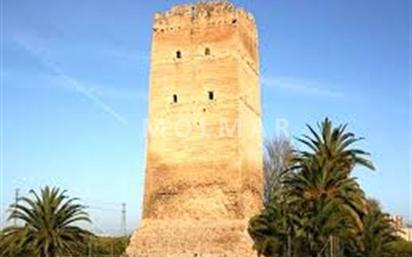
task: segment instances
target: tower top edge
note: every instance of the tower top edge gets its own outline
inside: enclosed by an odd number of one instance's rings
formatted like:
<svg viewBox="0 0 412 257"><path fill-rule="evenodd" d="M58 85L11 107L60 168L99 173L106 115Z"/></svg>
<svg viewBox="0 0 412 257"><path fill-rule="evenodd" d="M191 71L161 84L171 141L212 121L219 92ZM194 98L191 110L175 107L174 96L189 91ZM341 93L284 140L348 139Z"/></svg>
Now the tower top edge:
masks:
<svg viewBox="0 0 412 257"><path fill-rule="evenodd" d="M177 18L183 19L187 18L192 20L201 19L212 19L215 17L230 15L234 18L243 18L247 20L253 24L255 24L254 16L243 8L237 7L232 3L227 1L201 1L196 3L190 4L184 4L176 5L172 7L168 10L163 12L156 12L154 16L154 25L160 24L164 24Z"/></svg>

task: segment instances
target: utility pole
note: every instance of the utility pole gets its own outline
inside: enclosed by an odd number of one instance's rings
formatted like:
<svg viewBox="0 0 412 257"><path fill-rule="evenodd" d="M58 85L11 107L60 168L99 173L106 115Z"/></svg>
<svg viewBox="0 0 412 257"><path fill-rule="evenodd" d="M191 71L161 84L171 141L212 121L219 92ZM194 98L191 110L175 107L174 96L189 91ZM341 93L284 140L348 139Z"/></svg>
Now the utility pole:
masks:
<svg viewBox="0 0 412 257"><path fill-rule="evenodd" d="M88 253L88 257L92 257L92 244L93 243L89 242Z"/></svg>
<svg viewBox="0 0 412 257"><path fill-rule="evenodd" d="M20 189L18 188L16 188L15 191L15 204L14 211L18 210L17 209L17 205L19 200L19 193ZM14 226L17 226L17 218L14 218Z"/></svg>
<svg viewBox="0 0 412 257"><path fill-rule="evenodd" d="M123 236L126 236L127 233L126 228L126 203L122 203L121 220L121 232Z"/></svg>
<svg viewBox="0 0 412 257"><path fill-rule="evenodd" d="M125 249L127 246L127 241L128 243L127 237L126 220L126 203L122 203L121 220L121 231L123 238L125 246Z"/></svg>

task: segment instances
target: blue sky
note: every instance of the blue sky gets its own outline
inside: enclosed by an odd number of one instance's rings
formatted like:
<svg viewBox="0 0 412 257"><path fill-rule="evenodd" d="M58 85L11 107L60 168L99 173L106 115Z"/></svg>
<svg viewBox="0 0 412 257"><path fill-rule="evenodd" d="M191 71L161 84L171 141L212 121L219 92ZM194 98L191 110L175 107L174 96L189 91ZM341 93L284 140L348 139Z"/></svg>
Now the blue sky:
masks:
<svg viewBox="0 0 412 257"><path fill-rule="evenodd" d="M1 217L5 217L4 208L13 200L15 187L23 193L46 184L59 186L68 190L71 195L80 197L89 205L95 231L103 233L119 233L121 202L127 203L128 230L133 230L140 217L144 174L144 141L143 125L147 115L148 74L152 16L155 11L163 11L181 1L103 1L99 0L73 1L56 1L4 0L2 14L2 102L2 190ZM377 198L387 211L407 217L409 212L411 159L411 121L409 0L314 0L310 1L288 0L244 0L233 2L244 7L254 14L258 25L261 62L263 121L268 137L274 134L276 119L287 119L291 135L298 136L305 131L305 123L313 124L327 116L338 122L348 122L350 130L367 139L358 145L371 153L377 172L358 170L356 174L368 195Z"/></svg>

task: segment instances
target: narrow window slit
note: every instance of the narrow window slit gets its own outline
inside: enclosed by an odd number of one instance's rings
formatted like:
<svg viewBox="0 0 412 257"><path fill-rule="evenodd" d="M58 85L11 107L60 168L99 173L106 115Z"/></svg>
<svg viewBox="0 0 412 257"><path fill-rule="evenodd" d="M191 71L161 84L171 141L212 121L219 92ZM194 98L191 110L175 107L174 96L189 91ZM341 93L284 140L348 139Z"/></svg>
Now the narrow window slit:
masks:
<svg viewBox="0 0 412 257"><path fill-rule="evenodd" d="M179 60L181 57L181 52L179 51L176 52L176 56Z"/></svg>
<svg viewBox="0 0 412 257"><path fill-rule="evenodd" d="M209 48L205 48L205 55L210 55L210 49Z"/></svg>
<svg viewBox="0 0 412 257"><path fill-rule="evenodd" d="M209 100L213 100L214 98L214 92L213 91L209 91L208 94Z"/></svg>
<svg viewBox="0 0 412 257"><path fill-rule="evenodd" d="M176 94L174 94L173 97L173 102L176 103L178 102L178 98Z"/></svg>

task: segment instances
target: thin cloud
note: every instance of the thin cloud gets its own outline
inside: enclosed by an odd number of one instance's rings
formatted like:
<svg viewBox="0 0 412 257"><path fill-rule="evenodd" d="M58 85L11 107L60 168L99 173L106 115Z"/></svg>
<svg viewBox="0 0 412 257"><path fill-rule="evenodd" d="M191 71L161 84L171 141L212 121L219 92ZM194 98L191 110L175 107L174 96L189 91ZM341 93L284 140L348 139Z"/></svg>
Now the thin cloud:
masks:
<svg viewBox="0 0 412 257"><path fill-rule="evenodd" d="M42 48L33 47L31 44L26 43L26 41L21 39L22 38L15 37L14 40L17 44L34 56L47 68L61 79L65 84L69 86L76 91L80 93L88 99L97 107L110 115L119 122L125 125L128 123L124 117L118 113L102 100L91 90L85 86L76 78L65 73L59 66L43 56L42 52Z"/></svg>
<svg viewBox="0 0 412 257"><path fill-rule="evenodd" d="M262 81L263 86L271 88L278 88L282 90L285 90L301 94L311 95L316 96L336 98L340 98L345 96L343 92L326 89L324 85L325 84L314 81L302 79L283 77L275 78L271 77L263 76L261 81Z"/></svg>
<svg viewBox="0 0 412 257"><path fill-rule="evenodd" d="M93 82L89 82L77 79L78 82L83 85L87 85L88 91L97 97L101 99L119 101L132 101L134 102L139 101L146 102L148 93L144 90L140 90L126 86L107 85L99 84ZM76 92L77 90L70 85L68 85L63 79L63 82L59 76L55 82L61 84L64 89L71 92Z"/></svg>
<svg viewBox="0 0 412 257"><path fill-rule="evenodd" d="M72 85L67 83L61 76L57 76L53 73L41 73L18 69L7 69L7 66L3 72L5 78L12 77L14 82L13 87L21 89L42 90L53 90L57 89L66 91L70 93L79 93ZM77 79L76 80L82 85L87 85L88 91L105 101L116 101L147 102L148 93L146 87L135 87L140 83L136 82L130 82L127 84L116 85L118 84L110 84L98 83L91 81ZM26 81L22 81L19 79L30 76L32 83L26 83ZM51 83L42 83L45 81L53 82Z"/></svg>
<svg viewBox="0 0 412 257"><path fill-rule="evenodd" d="M128 50L116 48L109 48L107 47L102 50L104 54L105 54L117 59L122 59L128 61L136 62L140 64L147 64L149 61L149 55L148 53L144 53L138 50Z"/></svg>

